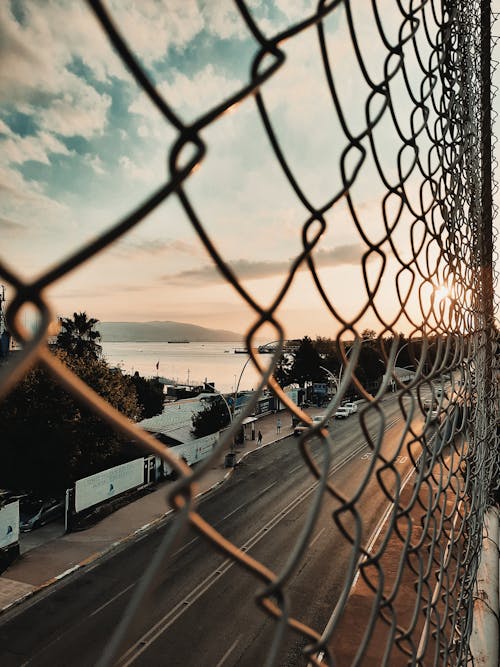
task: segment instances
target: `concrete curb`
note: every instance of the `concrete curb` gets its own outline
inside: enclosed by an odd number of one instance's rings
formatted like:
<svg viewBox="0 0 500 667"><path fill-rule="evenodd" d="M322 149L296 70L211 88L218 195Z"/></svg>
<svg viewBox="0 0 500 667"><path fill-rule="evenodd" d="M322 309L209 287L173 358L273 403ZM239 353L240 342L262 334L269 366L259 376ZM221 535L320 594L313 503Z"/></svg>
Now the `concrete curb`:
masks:
<svg viewBox="0 0 500 667"><path fill-rule="evenodd" d="M145 524L128 535L100 551L94 553L58 575L49 579L3 607L0 608L0 617L7 612L12 610L26 601L42 593L67 578L92 565L97 565L99 561L118 553L127 547L129 543L136 539L142 539L146 537L172 514L174 510L170 509L161 516ZM236 462L235 466L227 471L223 478L215 483L211 486L197 494L195 498L199 498L209 493L223 484L233 473L235 467L249 455L293 435L292 432L244 453Z"/></svg>

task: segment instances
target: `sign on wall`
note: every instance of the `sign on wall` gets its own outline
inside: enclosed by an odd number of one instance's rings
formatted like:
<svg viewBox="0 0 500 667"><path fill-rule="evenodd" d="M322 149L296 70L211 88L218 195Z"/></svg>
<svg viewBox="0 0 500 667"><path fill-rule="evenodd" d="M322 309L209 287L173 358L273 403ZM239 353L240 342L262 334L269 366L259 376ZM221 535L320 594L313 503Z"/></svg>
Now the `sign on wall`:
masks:
<svg viewBox="0 0 500 667"><path fill-rule="evenodd" d="M192 465L208 457L212 452L215 446L219 436L219 432L218 432L172 447L169 450L179 458L184 458L188 465ZM170 474L173 470L165 460L163 463L165 474Z"/></svg>
<svg viewBox="0 0 500 667"><path fill-rule="evenodd" d="M76 481L75 486L75 510L78 512L118 495L126 491L144 484L144 459L141 458L109 469L85 478Z"/></svg>
<svg viewBox="0 0 500 667"><path fill-rule="evenodd" d="M19 501L15 501L5 506L0 509L0 549L7 547L18 542L19 540Z"/></svg>

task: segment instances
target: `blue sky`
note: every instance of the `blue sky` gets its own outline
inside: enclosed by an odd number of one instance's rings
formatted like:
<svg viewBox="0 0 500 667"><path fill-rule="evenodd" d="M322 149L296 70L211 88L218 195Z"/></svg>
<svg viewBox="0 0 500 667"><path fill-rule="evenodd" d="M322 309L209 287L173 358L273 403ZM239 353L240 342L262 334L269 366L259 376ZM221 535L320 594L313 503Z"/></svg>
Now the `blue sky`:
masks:
<svg viewBox="0 0 500 667"><path fill-rule="evenodd" d="M0 3L0 192L0 231L7 240L3 259L24 278L34 277L115 222L168 179L167 160L176 132L139 90L112 50L85 2L16 0ZM243 332L254 319L251 312L213 270L211 261L175 197L171 197L122 240L46 291L55 313L66 314L82 309L102 320L176 320ZM215 244L257 300L267 306L285 278L291 261L301 250L301 227L308 216L277 165L252 98L247 100L201 133L209 152L198 170L188 180L186 190ZM185 1L117 0L106 5L159 90L187 123L247 83L257 45L231 1ZM340 187L339 158L347 143L334 114L325 82L314 28L283 44L288 61L264 87L264 97L284 151L304 191L317 206ZM329 225L315 254L322 276L336 306L347 317L354 317L366 299L359 260L366 247L343 201L326 214ZM342 8L324 22L336 77L344 83L338 90L351 131L360 131L365 121L363 103L369 90L361 75L348 35ZM290 336L334 334L337 326L320 300L306 271L300 272L279 314ZM371 243L383 233L379 201L385 192L368 155L352 193L363 226ZM305 0L254 0L248 3L261 29L269 36L310 14L313 3ZM375 79L381 71L380 42L373 39L373 18L367 4L358 4L354 11L368 69ZM389 260L378 297L389 318L398 316L393 290L397 266L388 245L382 247ZM393 174L398 147L390 120L384 118L377 132L388 175ZM409 247L409 231L402 225L395 235L404 251ZM388 34L394 34L399 24L396 12L387 12ZM378 327L374 315L369 313L358 325ZM399 94L403 119L409 107L402 88ZM376 280L378 260L367 262ZM396 328L406 330L410 324L401 320Z"/></svg>

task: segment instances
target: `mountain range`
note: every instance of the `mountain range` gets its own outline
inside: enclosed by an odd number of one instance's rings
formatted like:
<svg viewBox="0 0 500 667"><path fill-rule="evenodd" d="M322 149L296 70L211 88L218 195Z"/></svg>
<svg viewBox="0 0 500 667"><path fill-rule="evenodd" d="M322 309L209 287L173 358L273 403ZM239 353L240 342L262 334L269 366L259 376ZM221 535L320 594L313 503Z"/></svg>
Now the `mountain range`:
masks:
<svg viewBox="0 0 500 667"><path fill-rule="evenodd" d="M204 342L233 342L242 340L242 335L231 331L206 328L191 324L168 321L152 321L150 322L99 322L96 328L100 332L103 342Z"/></svg>

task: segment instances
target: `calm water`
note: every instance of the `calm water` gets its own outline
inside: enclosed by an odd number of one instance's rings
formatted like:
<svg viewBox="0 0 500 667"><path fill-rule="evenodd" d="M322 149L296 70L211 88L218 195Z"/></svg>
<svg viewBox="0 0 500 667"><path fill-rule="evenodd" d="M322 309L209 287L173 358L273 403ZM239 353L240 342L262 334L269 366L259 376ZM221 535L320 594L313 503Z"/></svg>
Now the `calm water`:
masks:
<svg viewBox="0 0 500 667"><path fill-rule="evenodd" d="M105 342L101 344L105 356L110 366L119 366L127 373L138 371L141 375L148 377L157 375L183 383L200 384L206 379L210 382L214 382L217 390L227 392L233 391L247 359L247 355L234 353L234 349L243 347L241 342L229 343L184 343L175 344L152 342L139 343ZM258 375L250 360L245 369L238 389L251 389L257 386ZM261 355L260 359L266 364L271 360L271 355ZM155 369L159 361L159 370Z"/></svg>

